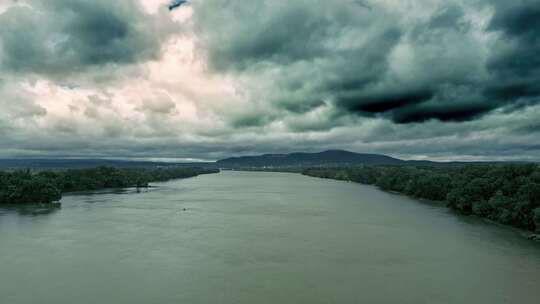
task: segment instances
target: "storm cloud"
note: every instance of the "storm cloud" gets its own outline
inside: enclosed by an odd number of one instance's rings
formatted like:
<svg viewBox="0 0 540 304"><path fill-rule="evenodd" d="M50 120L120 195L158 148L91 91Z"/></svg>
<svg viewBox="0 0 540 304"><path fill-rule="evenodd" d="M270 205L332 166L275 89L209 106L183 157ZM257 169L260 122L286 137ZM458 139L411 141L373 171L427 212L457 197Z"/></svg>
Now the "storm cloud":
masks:
<svg viewBox="0 0 540 304"><path fill-rule="evenodd" d="M183 5L187 3L187 1L185 0L174 0L169 4L168 9L172 11L173 10L178 8Z"/></svg>
<svg viewBox="0 0 540 304"><path fill-rule="evenodd" d="M33 0L12 6L0 16L0 68L3 72L26 73L33 73L51 76L67 76L71 74L84 72L90 68L101 68L107 65L126 65L158 57L162 43L172 31L168 29L170 24L144 12L140 4L130 0L111 1L103 0L92 1L76 0Z"/></svg>
<svg viewBox="0 0 540 304"><path fill-rule="evenodd" d="M540 0L411 0L306 0L284 1L258 0L196 0L188 1L152 0L0 0L0 156L50 156L215 159L232 155L337 149L382 153L405 158L462 159L517 159L540 160L538 117L540 109Z"/></svg>
<svg viewBox="0 0 540 304"><path fill-rule="evenodd" d="M498 4L496 12L487 29L499 33L502 38L496 43L496 48L489 60L487 67L492 77L491 81L485 89L485 96L501 102L510 101L526 101L537 102L540 95L540 59L538 55L540 51L540 1L518 1L514 2L502 2Z"/></svg>
<svg viewBox="0 0 540 304"><path fill-rule="evenodd" d="M540 8L540 1L433 1L402 4L390 1L295 1L291 3L281 3L273 1L251 1L247 3L214 0L198 3L195 18L212 67L217 71L247 75L270 75L263 80L277 84L264 94L276 98L272 105L309 112L325 101L329 101L344 112L369 117L384 117L399 123L414 123L434 119L442 121L457 121L472 120L495 109L517 106L525 102L536 103L540 92L538 77L540 36L538 23Z"/></svg>

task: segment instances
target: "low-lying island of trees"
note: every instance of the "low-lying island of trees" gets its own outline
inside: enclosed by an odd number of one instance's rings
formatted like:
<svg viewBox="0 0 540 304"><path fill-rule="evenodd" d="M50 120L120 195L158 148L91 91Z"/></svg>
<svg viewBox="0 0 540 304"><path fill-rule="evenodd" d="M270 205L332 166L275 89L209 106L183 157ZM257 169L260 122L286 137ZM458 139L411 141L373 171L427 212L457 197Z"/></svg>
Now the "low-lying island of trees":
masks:
<svg viewBox="0 0 540 304"><path fill-rule="evenodd" d="M446 202L449 207L465 214L472 214L505 224L533 231L540 231L540 169L538 165L532 164L515 164L511 165L472 165L457 167L426 167L404 166L369 166L350 168L317 168L305 170L303 174L310 176L350 181L377 186L383 190L402 193L417 198Z"/></svg>
<svg viewBox="0 0 540 304"><path fill-rule="evenodd" d="M22 170L10 172L0 172L0 204L44 204L59 201L64 193L69 192L95 190L110 188L148 187L150 182L159 182L175 179L193 177L201 174L218 173L220 170L195 168L138 169L132 169L108 167L98 167L98 168L57 171L49 171L33 172L29 170Z"/></svg>

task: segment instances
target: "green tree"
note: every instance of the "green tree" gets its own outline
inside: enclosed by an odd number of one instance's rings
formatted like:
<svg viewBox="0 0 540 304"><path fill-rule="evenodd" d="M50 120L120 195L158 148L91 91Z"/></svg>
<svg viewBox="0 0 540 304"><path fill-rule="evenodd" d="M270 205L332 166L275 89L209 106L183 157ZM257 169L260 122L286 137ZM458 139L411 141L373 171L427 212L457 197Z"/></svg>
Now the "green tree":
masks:
<svg viewBox="0 0 540 304"><path fill-rule="evenodd" d="M535 209L534 208L533 219L534 217L535 228L537 232L540 232L540 207Z"/></svg>

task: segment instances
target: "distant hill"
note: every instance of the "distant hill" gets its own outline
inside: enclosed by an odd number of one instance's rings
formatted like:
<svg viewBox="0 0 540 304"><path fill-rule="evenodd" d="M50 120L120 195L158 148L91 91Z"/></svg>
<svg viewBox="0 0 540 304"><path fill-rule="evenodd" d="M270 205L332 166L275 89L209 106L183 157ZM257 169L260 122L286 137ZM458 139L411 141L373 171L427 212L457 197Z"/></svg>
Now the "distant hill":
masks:
<svg viewBox="0 0 540 304"><path fill-rule="evenodd" d="M221 168L259 168L263 167L272 168L295 167L311 167L324 166L328 167L335 166L366 165L399 165L406 164L406 161L383 155L375 154L356 153L342 150L331 150L318 153L302 153L280 154L268 154L257 156L234 157L216 161L217 166Z"/></svg>
<svg viewBox="0 0 540 304"><path fill-rule="evenodd" d="M460 166L470 164L493 164L498 162L437 162L422 160L412 160L408 161L378 154L357 153L341 150L329 150L324 152L312 153L268 154L256 156L231 157L213 162L182 163L170 162L135 161L102 159L44 159L22 158L0 159L0 169L6 170L17 169L50 170L58 170L88 168L92 168L100 166L106 166L120 168L193 168L200 168L211 169L215 168L232 169L291 171L312 167L340 167L366 165L402 165L425 166Z"/></svg>

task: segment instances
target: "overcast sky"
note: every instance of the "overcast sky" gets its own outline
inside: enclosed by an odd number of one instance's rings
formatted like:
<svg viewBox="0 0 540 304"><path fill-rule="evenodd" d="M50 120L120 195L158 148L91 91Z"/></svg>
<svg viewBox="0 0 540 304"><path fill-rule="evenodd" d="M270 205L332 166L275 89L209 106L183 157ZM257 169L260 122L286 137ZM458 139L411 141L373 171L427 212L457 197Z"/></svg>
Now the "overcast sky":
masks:
<svg viewBox="0 0 540 304"><path fill-rule="evenodd" d="M211 160L234 155L336 149L379 153L408 159L465 160L479 159L540 160L540 0L218 0L169 1L165 0L0 0L0 157L79 157L197 159Z"/></svg>

